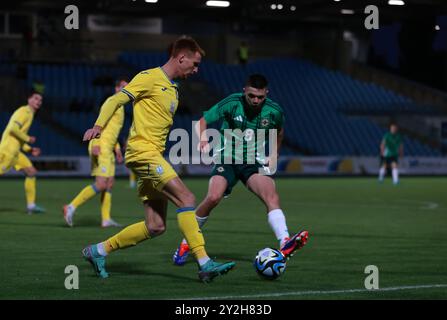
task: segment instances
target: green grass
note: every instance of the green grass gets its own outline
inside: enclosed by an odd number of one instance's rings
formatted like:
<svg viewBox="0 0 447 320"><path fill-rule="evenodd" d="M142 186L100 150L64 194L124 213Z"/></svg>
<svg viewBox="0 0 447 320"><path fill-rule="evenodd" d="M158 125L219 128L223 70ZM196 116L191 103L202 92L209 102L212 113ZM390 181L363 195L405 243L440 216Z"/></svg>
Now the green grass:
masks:
<svg viewBox="0 0 447 320"><path fill-rule="evenodd" d="M285 274L277 281L266 281L259 278L252 267L252 260L258 250L268 246L276 246L276 242L267 222L265 210L261 202L241 185L213 213L204 230L208 254L221 260L233 259L238 263L235 270L207 285L198 281L196 264L192 261L183 267L176 267L171 262L171 257L181 237L177 226L174 207L169 207L167 232L161 237L147 241L133 248L114 253L108 257L107 264L111 277L105 280L96 278L90 266L81 257L81 249L88 244L104 240L115 233L117 229L100 229L99 196L77 210L74 229L65 227L60 208L92 180L38 180L38 203L48 209L47 214L30 216L24 213L23 180L0 179L0 299L172 299L245 296L250 299L447 299L447 287L368 292L347 292L331 293L327 291L364 289L364 270L367 265L377 265L380 273L380 288L442 284L447 284L447 180L443 178L403 178L400 186L394 188L389 180L381 186L373 178L351 179L277 179L277 185L290 231L295 232L303 228L309 229L311 237L308 245L288 262ZM113 218L127 225L142 219L142 209L135 191L127 188L127 180L118 180L113 193ZM67 290L64 286L66 265L77 265L80 273L79 290ZM200 200L205 195L208 180L184 180ZM275 293L286 293L290 295L275 297ZM271 295L258 298L258 294ZM318 294L310 291L326 291Z"/></svg>

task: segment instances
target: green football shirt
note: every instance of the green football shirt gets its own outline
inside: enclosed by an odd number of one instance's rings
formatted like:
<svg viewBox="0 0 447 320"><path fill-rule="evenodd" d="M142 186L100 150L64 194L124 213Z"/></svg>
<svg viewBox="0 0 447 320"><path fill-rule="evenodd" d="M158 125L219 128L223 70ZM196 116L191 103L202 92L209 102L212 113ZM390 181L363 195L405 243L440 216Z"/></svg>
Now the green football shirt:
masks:
<svg viewBox="0 0 447 320"><path fill-rule="evenodd" d="M399 155L399 149L402 143L402 139L400 134L399 133L393 134L391 132L387 132L384 136L383 138L383 142L385 146L384 156L387 157L398 157Z"/></svg>
<svg viewBox="0 0 447 320"><path fill-rule="evenodd" d="M261 109L255 111L246 101L244 94L240 93L236 93L229 96L204 112L205 121L209 124L223 119L223 123L220 129L221 137L221 148L217 149L214 156L220 158L221 163L227 163L230 159L232 164L245 163L258 163L263 164L265 159L269 152L269 130L276 129L278 134L284 123L284 114L282 109L278 104L267 98L264 102Z"/></svg>

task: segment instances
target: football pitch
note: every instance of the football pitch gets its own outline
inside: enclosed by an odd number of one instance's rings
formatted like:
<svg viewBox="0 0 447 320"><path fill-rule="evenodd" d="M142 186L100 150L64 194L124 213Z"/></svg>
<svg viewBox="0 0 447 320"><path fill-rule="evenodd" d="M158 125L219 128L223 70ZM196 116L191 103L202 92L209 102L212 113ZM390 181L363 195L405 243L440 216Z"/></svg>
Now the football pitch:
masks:
<svg viewBox="0 0 447 320"><path fill-rule="evenodd" d="M61 214L61 206L70 200L92 179L38 179L37 202L48 210L46 214L29 216L25 212L23 180L0 179L0 299L267 299L447 299L447 178L403 178L399 186L393 186L389 178L382 184L378 184L375 178L305 178L275 179L290 233L294 233L304 228L310 231L309 243L288 261L286 271L277 281L260 280L251 264L257 251L265 247L277 247L277 242L268 224L264 207L256 197L239 184L228 199L224 199L211 216L203 230L209 255L220 261L233 259L237 264L235 270L209 284L199 283L196 265L191 258L184 267L173 266L171 258L181 238L176 221L175 208L170 204L167 222L167 231L164 235L131 248L114 253L107 258L107 268L112 277L104 280L96 277L90 265L81 258L81 249L86 245L104 240L120 229L100 229L100 204L99 196L78 209L75 216L75 228L67 228ZM112 218L125 225L140 221L143 217L142 208L135 191L127 187L127 180L118 180L113 191ZM378 266L380 290L365 290L365 268L370 265ZM79 290L67 290L64 285L67 276L64 272L67 265L76 265L79 270ZM207 179L185 179L186 183L196 195L199 202L205 194L208 184Z"/></svg>

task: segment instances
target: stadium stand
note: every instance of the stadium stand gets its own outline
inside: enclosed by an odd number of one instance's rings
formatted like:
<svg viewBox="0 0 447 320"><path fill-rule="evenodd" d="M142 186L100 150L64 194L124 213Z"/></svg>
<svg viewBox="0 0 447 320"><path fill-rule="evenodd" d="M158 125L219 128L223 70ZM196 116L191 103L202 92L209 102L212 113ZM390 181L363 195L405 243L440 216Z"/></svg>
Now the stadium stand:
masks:
<svg viewBox="0 0 447 320"><path fill-rule="evenodd" d="M247 74L258 72L265 74L270 82L270 97L281 104L286 114L286 139L303 150L310 150L313 155L335 155L339 156L354 155L377 156L379 142L387 129L379 126L367 118L351 117L345 114L354 112L369 115L399 112L427 113L427 108L420 108L410 99L397 94L371 83L363 83L339 72L332 71L302 60L292 59L271 59L253 62L244 67L223 65L207 61L202 64L198 77L216 87L225 95L240 91ZM145 69L149 65L160 65L166 57L163 53L133 53L125 52L120 56L120 60L138 69ZM406 154L413 156L441 156L440 151L405 136Z"/></svg>
<svg viewBox="0 0 447 320"><path fill-rule="evenodd" d="M59 133L49 126L45 124L37 118L33 122L33 123L30 129L29 134L36 137L37 139L35 146L41 148L43 156L58 156L62 155L67 156L71 156L86 155L86 149L79 143L77 144L65 137L60 135ZM4 130L12 114L8 112L0 112L0 130Z"/></svg>
<svg viewBox="0 0 447 320"><path fill-rule="evenodd" d="M247 74L259 72L265 74L270 82L270 97L281 104L286 114L286 126L285 137L290 148L286 147L282 150L282 154L297 154L296 150L305 150L312 155L363 156L377 156L379 142L388 128L381 127L366 117L369 115L401 113L405 112L412 113L427 112L427 108L421 108L409 98L394 93L372 83L365 83L354 79L338 71L332 71L303 60L291 59L270 59L256 61L244 66L219 64L208 61L202 63L199 74L195 78L208 84L224 95L240 91ZM28 87L37 79L45 84L45 102L58 107L52 114L53 121L64 124L71 133L80 136L94 122L99 106L110 93L114 77L125 74L131 74L149 67L163 64L167 58L165 53L125 52L118 57L119 65L57 64L29 64L27 81ZM410 156L441 156L440 152L411 138L405 137L406 154ZM191 121L199 118L198 115L183 114L177 116L173 129L177 127L190 128ZM128 116L121 135L121 141L125 138L130 126L130 117ZM51 153L58 154L57 148Z"/></svg>

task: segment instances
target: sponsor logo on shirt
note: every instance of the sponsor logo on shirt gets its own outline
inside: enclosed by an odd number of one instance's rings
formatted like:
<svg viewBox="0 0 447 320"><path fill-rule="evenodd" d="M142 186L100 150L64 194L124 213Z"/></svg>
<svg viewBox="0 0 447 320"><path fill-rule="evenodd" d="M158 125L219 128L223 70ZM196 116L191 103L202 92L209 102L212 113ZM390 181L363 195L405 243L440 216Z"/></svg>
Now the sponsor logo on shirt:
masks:
<svg viewBox="0 0 447 320"><path fill-rule="evenodd" d="M243 122L243 117L241 115L237 115L239 116L234 117L235 122L236 121Z"/></svg>

